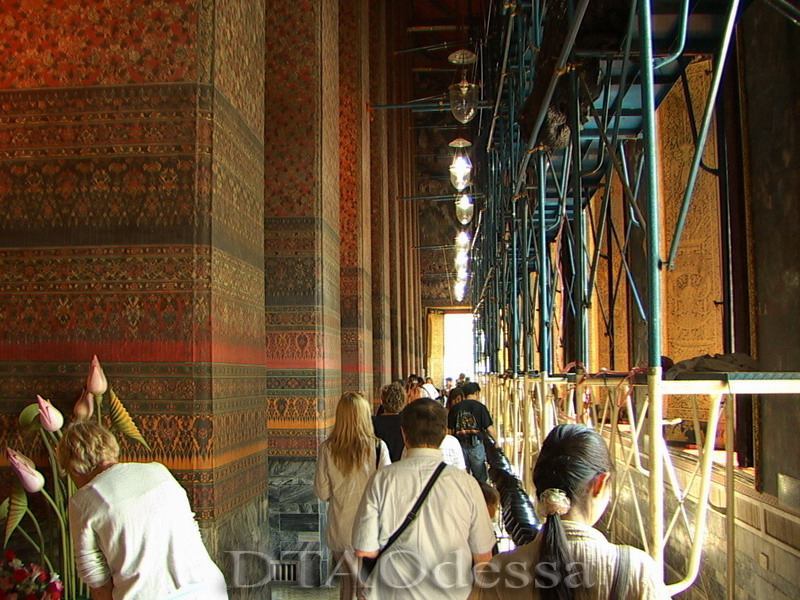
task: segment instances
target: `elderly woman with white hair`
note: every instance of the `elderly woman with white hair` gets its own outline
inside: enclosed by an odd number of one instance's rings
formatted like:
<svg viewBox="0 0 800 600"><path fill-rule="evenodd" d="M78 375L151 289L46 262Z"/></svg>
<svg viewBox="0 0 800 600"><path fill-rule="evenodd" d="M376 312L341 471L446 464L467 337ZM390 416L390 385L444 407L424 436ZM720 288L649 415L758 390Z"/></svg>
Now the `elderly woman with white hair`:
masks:
<svg viewBox="0 0 800 600"><path fill-rule="evenodd" d="M119 463L119 443L110 431L93 422L85 421L66 426L57 452L60 464L79 488L69 502L69 520L78 574L91 590L93 600L227 600L224 576L208 554L184 490L163 464L157 463Z"/></svg>

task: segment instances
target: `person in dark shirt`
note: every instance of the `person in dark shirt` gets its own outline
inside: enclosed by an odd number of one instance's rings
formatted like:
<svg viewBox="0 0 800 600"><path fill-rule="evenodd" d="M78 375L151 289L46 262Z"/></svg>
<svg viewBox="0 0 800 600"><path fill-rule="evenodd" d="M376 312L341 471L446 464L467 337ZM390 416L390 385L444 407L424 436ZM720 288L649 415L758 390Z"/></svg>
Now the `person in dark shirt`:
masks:
<svg viewBox="0 0 800 600"><path fill-rule="evenodd" d="M385 442L389 450L390 457L393 463L400 460L404 446L404 442L400 427L400 413L406 404L406 392L403 386L395 383L383 387L381 394L383 412L372 417L373 426L375 435Z"/></svg>
<svg viewBox="0 0 800 600"><path fill-rule="evenodd" d="M479 384L475 382L467 382L462 387L465 398L451 407L448 417L448 428L461 444L468 470L479 482L484 483L488 478L488 472L486 466L486 456L481 433L486 432L497 442L492 419L485 405L478 401L480 390Z"/></svg>

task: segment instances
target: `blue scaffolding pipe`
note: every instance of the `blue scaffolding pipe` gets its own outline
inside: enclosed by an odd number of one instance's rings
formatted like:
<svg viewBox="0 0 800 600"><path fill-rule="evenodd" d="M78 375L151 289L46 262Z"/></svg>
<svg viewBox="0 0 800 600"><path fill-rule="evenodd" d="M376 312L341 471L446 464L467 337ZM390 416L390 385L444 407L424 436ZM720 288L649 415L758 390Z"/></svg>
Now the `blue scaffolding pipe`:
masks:
<svg viewBox="0 0 800 600"><path fill-rule="evenodd" d="M658 69L670 64L679 58L683 53L685 46L688 28L689 8L689 0L682 0L681 13L681 17L679 25L678 42L678 47L673 53L668 56L655 61L654 68Z"/></svg>
<svg viewBox="0 0 800 600"><path fill-rule="evenodd" d="M796 25L800 25L800 9L799 9L786 0L765 0L767 4L776 10L781 14L790 20Z"/></svg>
<svg viewBox="0 0 800 600"><path fill-rule="evenodd" d="M491 149L497 119L499 118L499 111L505 80L509 53L514 21L517 12L514 9L509 12L505 33L504 51L500 73L500 77L489 132L487 138L487 144L486 148L487 152Z"/></svg>
<svg viewBox="0 0 800 600"><path fill-rule="evenodd" d="M552 369L550 345L550 330L551 326L548 303L549 299L548 286L550 267L548 263L547 238L547 230L545 213L546 201L546 167L544 153L540 151L538 155L538 209L539 213L537 234L538 256L539 263L538 268L539 324L539 343L540 359L539 370L544 373L550 373Z"/></svg>
<svg viewBox="0 0 800 600"><path fill-rule="evenodd" d="M663 397L659 387L661 376L661 294L659 246L661 221L660 216L658 177L658 158L655 116L655 107L652 20L650 0L639 0L639 28L642 57L641 66L642 78L641 93L642 101L644 156L646 172L645 177L648 220L646 230L648 285L648 368L649 429L650 441L649 445L650 473L648 484L649 498L649 550L656 564L663 571L663 557L664 509L663 500L664 471L661 442L663 431Z"/></svg>
<svg viewBox="0 0 800 600"><path fill-rule="evenodd" d="M722 42L717 58L717 62L712 79L700 132L696 143L694 156L670 249L668 261L669 269L674 269L679 246L697 179L711 124L715 105L729 48L735 25L739 4L739 0L731 0L731 3Z"/></svg>
<svg viewBox="0 0 800 600"><path fill-rule="evenodd" d="M588 344L587 335L588 331L586 293L586 265L584 249L584 224L582 178L582 155L580 141L580 100L578 74L574 69L570 74L569 80L572 99L570 104L569 119L573 149L572 183L573 205L573 216L572 227L573 243L570 248L573 259L572 294L575 318L574 325L574 360L588 369Z"/></svg>
<svg viewBox="0 0 800 600"><path fill-rule="evenodd" d="M648 312L651 317L648 321L648 363L651 368L660 366L662 337L660 313L661 302L660 263L659 249L660 241L660 219L657 138L655 119L655 103L652 46L652 24L650 0L640 0L639 26L642 57L642 83L641 88L643 121L646 199L648 208L646 225L648 273Z"/></svg>
<svg viewBox="0 0 800 600"><path fill-rule="evenodd" d="M513 195L519 194L522 187L525 183L525 176L531 153L534 148L557 84L571 52L579 29L590 0L580 0L576 10L554 70L547 87L527 145L527 150L524 154L516 177Z"/></svg>

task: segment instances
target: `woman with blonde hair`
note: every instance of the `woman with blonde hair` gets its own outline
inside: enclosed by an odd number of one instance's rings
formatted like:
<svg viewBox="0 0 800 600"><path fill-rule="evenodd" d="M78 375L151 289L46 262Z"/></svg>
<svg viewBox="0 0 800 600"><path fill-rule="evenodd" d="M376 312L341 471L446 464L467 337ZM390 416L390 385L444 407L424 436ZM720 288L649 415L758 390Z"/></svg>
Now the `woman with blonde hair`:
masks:
<svg viewBox="0 0 800 600"><path fill-rule="evenodd" d="M388 448L385 443L374 435L370 405L364 397L354 392L346 392L341 397L337 407L334 427L329 437L320 445L314 484L316 495L322 500L330 503L326 533L327 544L332 552L336 567L333 573L341 575L340 596L341 600L350 600L356 596L356 560L352 551L351 540L355 513L369 478L378 468L391 464Z"/></svg>
<svg viewBox="0 0 800 600"><path fill-rule="evenodd" d="M58 462L79 488L69 501L69 523L78 575L90 587L93 600L176 599L226 600L228 596L223 576L206 551L186 493L164 465L157 463L119 463L119 445L113 433L90 420L67 425L57 449Z"/></svg>

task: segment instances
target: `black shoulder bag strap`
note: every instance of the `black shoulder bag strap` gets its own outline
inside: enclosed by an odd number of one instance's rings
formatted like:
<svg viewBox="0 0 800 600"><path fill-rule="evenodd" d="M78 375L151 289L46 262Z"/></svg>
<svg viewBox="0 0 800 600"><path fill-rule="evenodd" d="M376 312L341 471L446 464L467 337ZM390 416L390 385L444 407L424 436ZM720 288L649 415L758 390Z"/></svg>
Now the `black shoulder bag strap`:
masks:
<svg viewBox="0 0 800 600"><path fill-rule="evenodd" d="M381 451L380 441L378 441L376 445L376 462L375 466L377 472L378 469L380 464L380 449Z"/></svg>
<svg viewBox="0 0 800 600"><path fill-rule="evenodd" d="M608 600L625 600L628 592L630 577L630 546L618 546L618 558L616 562L613 579Z"/></svg>
<svg viewBox="0 0 800 600"><path fill-rule="evenodd" d="M446 464L442 461L436 468L426 484L420 495L401 525L389 538L385 546L381 548L377 556L371 559L367 558L362 558L362 569L361 580L365 581L377 563L379 559L410 525L415 519L420 508Z"/></svg>

